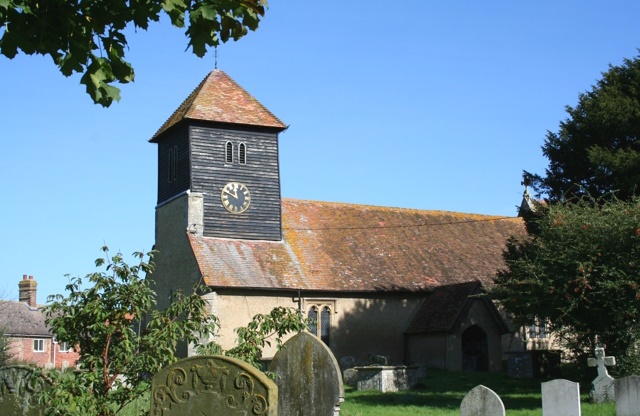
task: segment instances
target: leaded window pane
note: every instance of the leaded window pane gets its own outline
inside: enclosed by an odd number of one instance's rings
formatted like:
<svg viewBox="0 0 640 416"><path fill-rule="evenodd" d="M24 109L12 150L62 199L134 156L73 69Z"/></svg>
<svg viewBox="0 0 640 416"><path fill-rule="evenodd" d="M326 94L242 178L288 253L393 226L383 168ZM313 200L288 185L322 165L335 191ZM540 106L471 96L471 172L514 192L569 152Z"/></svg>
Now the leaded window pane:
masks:
<svg viewBox="0 0 640 416"><path fill-rule="evenodd" d="M329 307L325 307L322 309L320 322L321 324L321 339L325 344L329 345L330 339L330 335L331 315Z"/></svg>
<svg viewBox="0 0 640 416"><path fill-rule="evenodd" d="M318 311L316 307L315 306L311 308L310 309L308 313L308 317L310 321L310 331L313 335L317 336L317 329Z"/></svg>

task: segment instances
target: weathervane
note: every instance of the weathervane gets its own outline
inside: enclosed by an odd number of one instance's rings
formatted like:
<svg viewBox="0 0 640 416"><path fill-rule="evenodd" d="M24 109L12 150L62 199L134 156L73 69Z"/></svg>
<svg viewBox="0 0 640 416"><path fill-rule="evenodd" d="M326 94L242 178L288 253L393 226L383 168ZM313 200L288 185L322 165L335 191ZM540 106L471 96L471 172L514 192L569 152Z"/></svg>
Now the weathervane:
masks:
<svg viewBox="0 0 640 416"><path fill-rule="evenodd" d="M217 69L217 46L215 46L214 49L214 69L218 70Z"/></svg>

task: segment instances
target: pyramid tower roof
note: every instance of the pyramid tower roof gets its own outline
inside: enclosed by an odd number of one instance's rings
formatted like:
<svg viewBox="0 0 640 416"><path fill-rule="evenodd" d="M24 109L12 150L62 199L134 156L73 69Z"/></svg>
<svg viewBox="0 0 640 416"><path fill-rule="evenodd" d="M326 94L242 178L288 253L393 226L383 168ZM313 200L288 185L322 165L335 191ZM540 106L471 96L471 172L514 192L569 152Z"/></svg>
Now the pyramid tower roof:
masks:
<svg viewBox="0 0 640 416"><path fill-rule="evenodd" d="M286 125L274 115L256 99L224 72L216 69L207 75L204 79L151 138L150 142L156 142L161 134L185 119L223 123L273 128L279 131L286 129Z"/></svg>

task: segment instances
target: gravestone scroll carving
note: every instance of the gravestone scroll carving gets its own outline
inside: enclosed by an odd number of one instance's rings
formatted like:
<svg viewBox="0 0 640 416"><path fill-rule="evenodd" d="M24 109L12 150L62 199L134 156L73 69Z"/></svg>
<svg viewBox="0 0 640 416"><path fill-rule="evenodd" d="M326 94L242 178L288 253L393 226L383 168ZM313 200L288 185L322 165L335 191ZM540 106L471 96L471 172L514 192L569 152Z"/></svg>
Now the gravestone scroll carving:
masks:
<svg viewBox="0 0 640 416"><path fill-rule="evenodd" d="M233 358L221 356L199 356L181 360L163 369L152 377L151 404L150 415L155 416L175 416L196 414L206 416L242 415L273 416L277 415L277 387L267 376L249 364Z"/></svg>
<svg viewBox="0 0 640 416"><path fill-rule="evenodd" d="M37 403L36 394L46 387L48 383L40 374L41 369L31 367L23 365L0 367L0 415L31 416L39 416L44 414L44 407Z"/></svg>

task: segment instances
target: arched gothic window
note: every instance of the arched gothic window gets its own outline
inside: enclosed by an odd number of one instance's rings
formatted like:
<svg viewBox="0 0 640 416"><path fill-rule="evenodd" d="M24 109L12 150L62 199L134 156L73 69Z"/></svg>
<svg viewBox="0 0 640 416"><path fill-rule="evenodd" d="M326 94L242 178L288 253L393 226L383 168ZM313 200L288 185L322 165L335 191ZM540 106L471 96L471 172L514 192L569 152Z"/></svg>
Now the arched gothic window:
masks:
<svg viewBox="0 0 640 416"><path fill-rule="evenodd" d="M239 146L239 164L246 164L246 146L244 143L240 143Z"/></svg>
<svg viewBox="0 0 640 416"><path fill-rule="evenodd" d="M310 321L310 331L313 335L317 336L318 315L318 311L317 307L313 306L309 309L308 313L308 317Z"/></svg>
<svg viewBox="0 0 640 416"><path fill-rule="evenodd" d="M335 300L321 299L304 299L305 306L304 307L307 311L307 316L309 319L309 332L314 335L320 338L325 344L329 346L331 339L332 313L335 313Z"/></svg>
<svg viewBox="0 0 640 416"><path fill-rule="evenodd" d="M229 141L226 142L225 153L225 159L226 163L232 163L233 161L233 144Z"/></svg>
<svg viewBox="0 0 640 416"><path fill-rule="evenodd" d="M328 306L325 306L322 310L320 320L320 337L323 342L327 345L329 345L330 341L331 314L331 312Z"/></svg>

